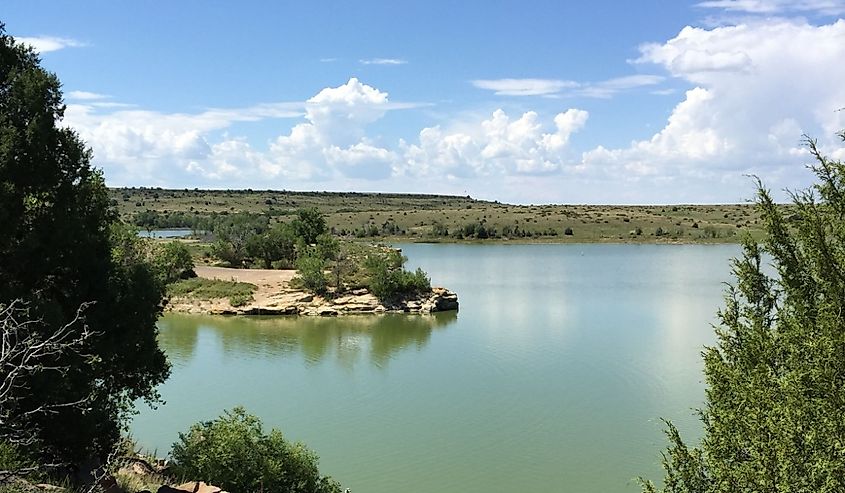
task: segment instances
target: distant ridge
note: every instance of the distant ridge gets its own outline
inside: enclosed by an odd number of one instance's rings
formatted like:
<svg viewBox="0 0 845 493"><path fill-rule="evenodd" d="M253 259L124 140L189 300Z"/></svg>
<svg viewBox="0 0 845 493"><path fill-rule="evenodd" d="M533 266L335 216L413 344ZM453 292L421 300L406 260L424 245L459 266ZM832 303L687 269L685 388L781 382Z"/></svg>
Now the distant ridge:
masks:
<svg viewBox="0 0 845 493"><path fill-rule="evenodd" d="M238 189L219 190L132 187L109 189L110 199L122 218L145 229L182 228L203 230L215 216L245 213L266 216L270 222L286 221L300 208L316 207L322 212L336 235L397 242L420 241L497 241L574 243L595 242L628 243L737 243L747 235L757 238L762 232L759 214L752 204L698 205L513 205L456 195L411 193L343 192ZM800 220L795 212L787 215L790 220Z"/></svg>

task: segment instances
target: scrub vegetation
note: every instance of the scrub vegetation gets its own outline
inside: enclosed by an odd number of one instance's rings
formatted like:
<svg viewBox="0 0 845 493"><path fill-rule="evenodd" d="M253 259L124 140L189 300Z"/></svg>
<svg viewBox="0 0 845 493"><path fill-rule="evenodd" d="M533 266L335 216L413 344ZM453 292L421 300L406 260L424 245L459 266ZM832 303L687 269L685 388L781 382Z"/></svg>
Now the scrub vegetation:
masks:
<svg viewBox="0 0 845 493"><path fill-rule="evenodd" d="M703 350L704 370L707 386L705 404L699 412L705 433L698 447L687 446L674 426L668 424L669 447L662 458L666 474L663 489L644 481L643 492L702 493L737 491L796 492L845 492L845 370L845 217L845 164L822 156L813 140L806 143L817 162L813 169L820 181L810 190L793 193L795 217L790 218L772 200L770 193L759 183L756 204L765 233L761 242L745 239L742 257L734 260L734 283L727 288L725 308L720 311L716 345Z"/></svg>
<svg viewBox="0 0 845 493"><path fill-rule="evenodd" d="M301 493L341 493L340 485L332 479L320 476L317 465L318 457L301 443L289 443L276 428L265 434L260 419L247 413L241 406L211 421L195 424L185 433L180 433L179 440L173 445L172 456L176 464L174 471L175 476L198 479L234 492Z"/></svg>
<svg viewBox="0 0 845 493"><path fill-rule="evenodd" d="M167 292L169 296L175 296L190 297L203 300L208 300L224 298L229 299L231 305L236 307L241 306L252 300L252 295L256 289L255 285L243 282L227 281L211 279L195 278L182 280L168 285Z"/></svg>
<svg viewBox="0 0 845 493"><path fill-rule="evenodd" d="M190 228L199 232L213 229L214 225L233 216L242 216L272 224L290 222L300 209L316 208L324 215L328 229L334 235L347 238L410 241L491 241L556 242L739 243L746 234L760 240L764 231L760 211L751 204L644 206L578 205L511 205L456 196L239 190L174 190L147 188L117 188L109 190L110 198L124 220L143 228ZM791 216L792 205L782 205L785 216Z"/></svg>
<svg viewBox="0 0 845 493"><path fill-rule="evenodd" d="M288 222L271 223L266 216L249 213L218 216L208 222L199 242L208 246L198 260L233 268L296 269L299 275L293 281L294 286L321 295L339 295L355 289L366 288L384 302L395 301L403 297L426 293L432 290L427 276L421 269L411 273L403 268L407 259L398 251L392 248L340 238L330 232L324 215L319 209L312 207L297 210ZM240 306L250 301L252 291L246 292L245 283L226 283L219 281L193 279L170 286L169 294L173 296L187 296L199 299L228 298L233 306ZM172 241L169 245L182 243Z"/></svg>

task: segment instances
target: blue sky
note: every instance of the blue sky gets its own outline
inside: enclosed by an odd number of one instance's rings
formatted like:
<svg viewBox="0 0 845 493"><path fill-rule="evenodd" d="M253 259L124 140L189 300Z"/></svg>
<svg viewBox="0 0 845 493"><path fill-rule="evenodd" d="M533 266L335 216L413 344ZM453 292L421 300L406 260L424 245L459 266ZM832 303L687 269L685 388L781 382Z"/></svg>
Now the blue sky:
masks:
<svg viewBox="0 0 845 493"><path fill-rule="evenodd" d="M93 2L77 3L6 0L1 17L7 32L40 50L44 65L62 79L68 108L65 123L75 128L91 147L109 185L136 186L381 191L470 194L474 197L520 203L706 203L743 201L754 193L748 174L758 174L774 190L807 186L811 177L803 165L810 161L800 143L802 133L812 134L833 157L845 157L835 132L845 127L845 69L845 0L594 1L352 2Z"/></svg>

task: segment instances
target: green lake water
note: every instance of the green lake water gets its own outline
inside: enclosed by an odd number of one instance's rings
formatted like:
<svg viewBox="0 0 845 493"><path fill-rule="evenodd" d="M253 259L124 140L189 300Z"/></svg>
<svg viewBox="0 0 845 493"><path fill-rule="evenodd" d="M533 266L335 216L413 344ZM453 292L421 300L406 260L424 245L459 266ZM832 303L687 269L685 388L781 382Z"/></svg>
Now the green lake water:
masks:
<svg viewBox="0 0 845 493"><path fill-rule="evenodd" d="M729 259L739 253L738 246L597 245L401 245L411 268L420 266L430 274L434 285L445 285L459 294L460 311L429 316L398 315L331 318L231 318L168 314L160 320L160 341L174 367L171 378L159 389L166 403L153 411L142 404L131 428L139 443L163 456L179 434L193 423L217 417L222 410L242 405L293 440L302 440L320 456L320 468L356 493L419 492L637 492L635 476L660 479L659 454L665 444L659 417L671 418L692 441L701 433L692 410L703 402L700 349L714 340L711 325L722 302L723 282L730 280Z"/></svg>

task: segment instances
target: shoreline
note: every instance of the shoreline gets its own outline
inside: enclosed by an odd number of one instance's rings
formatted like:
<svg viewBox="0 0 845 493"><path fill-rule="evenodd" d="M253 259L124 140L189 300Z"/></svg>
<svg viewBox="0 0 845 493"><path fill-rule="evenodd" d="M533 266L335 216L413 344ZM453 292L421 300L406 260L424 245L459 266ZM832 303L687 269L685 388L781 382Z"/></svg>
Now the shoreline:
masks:
<svg viewBox="0 0 845 493"><path fill-rule="evenodd" d="M165 312L217 315L281 315L334 316L350 314L411 313L424 314L458 309L459 304L457 294L443 287L433 287L430 293L423 293L397 300L392 303L382 303L366 289L357 289L336 297L319 296L290 286L290 281L296 274L296 270L236 269L219 267L197 266L194 271L200 278L244 282L256 285L251 301L239 306L232 306L227 298L205 299L177 296L171 297L164 308Z"/></svg>
<svg viewBox="0 0 845 493"><path fill-rule="evenodd" d="M692 238L688 239L674 238L662 240L652 239L645 240L608 238L589 240L585 239L573 240L563 240L553 237L549 238L529 239L520 238L516 239L501 238L480 240L476 239L429 239L420 237L414 238L398 236L394 237L379 237L379 242L389 244L447 244L493 245L510 244L521 245L542 244L565 245L588 245L603 244L628 245L741 245L744 237L737 236L730 239L726 238L711 239L705 240ZM352 239L349 241L367 241L358 239Z"/></svg>
<svg viewBox="0 0 845 493"><path fill-rule="evenodd" d="M460 239L447 237L439 238L429 238L422 236L382 236L370 238L341 238L347 241L358 243L405 244L447 244L493 245L510 244L520 245L539 244L573 245L613 244L628 245L741 245L746 235L738 234L728 238L664 238L658 239L650 236L645 238L635 236L624 238L615 237L611 238L583 239L567 239L559 237L523 238ZM195 243L201 241L191 236L184 237L150 238L159 241L179 241ZM751 234L751 238L756 240L755 235Z"/></svg>

